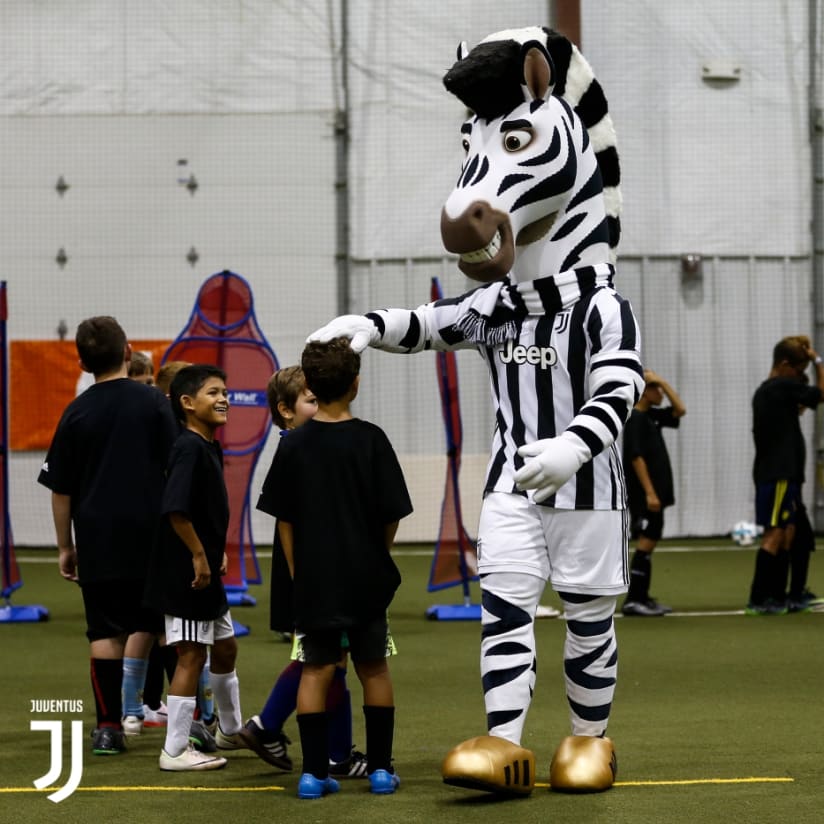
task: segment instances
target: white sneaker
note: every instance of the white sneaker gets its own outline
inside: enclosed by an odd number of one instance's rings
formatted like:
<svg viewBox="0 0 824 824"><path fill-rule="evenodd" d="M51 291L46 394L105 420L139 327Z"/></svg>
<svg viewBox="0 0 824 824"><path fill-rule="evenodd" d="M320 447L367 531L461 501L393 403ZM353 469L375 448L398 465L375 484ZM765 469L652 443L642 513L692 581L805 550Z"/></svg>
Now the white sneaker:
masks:
<svg viewBox="0 0 824 824"><path fill-rule="evenodd" d="M168 712L166 704L161 701L159 708L154 710L144 704L143 708L144 716L143 726L148 727L166 727L168 719Z"/></svg>
<svg viewBox="0 0 824 824"><path fill-rule="evenodd" d="M215 741L218 749L226 750L247 749L248 747L245 741L239 732L231 734L225 734L218 725L215 735Z"/></svg>
<svg viewBox="0 0 824 824"><path fill-rule="evenodd" d="M224 758L203 753L197 750L190 744L179 756L172 757L162 749L159 761L160 769L168 771L190 771L218 769L224 767L228 761Z"/></svg>
<svg viewBox="0 0 824 824"><path fill-rule="evenodd" d="M143 728L144 720L138 716L134 715L127 715L122 720L122 728L125 735L132 736L141 734Z"/></svg>

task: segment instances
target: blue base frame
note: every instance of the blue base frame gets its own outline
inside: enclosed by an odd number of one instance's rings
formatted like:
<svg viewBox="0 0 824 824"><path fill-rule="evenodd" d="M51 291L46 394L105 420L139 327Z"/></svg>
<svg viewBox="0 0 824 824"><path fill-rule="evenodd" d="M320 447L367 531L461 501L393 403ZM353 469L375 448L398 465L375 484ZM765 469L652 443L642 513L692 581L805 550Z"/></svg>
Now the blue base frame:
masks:
<svg viewBox="0 0 824 824"><path fill-rule="evenodd" d="M233 619L233 625L235 637L240 637L244 636L249 635L251 631L249 627L238 622Z"/></svg>
<svg viewBox="0 0 824 824"><path fill-rule="evenodd" d="M431 620L443 620L447 621L466 620L480 621L481 617L481 605L477 604L466 604L464 605L437 605L430 607L426 610L426 617Z"/></svg>
<svg viewBox="0 0 824 824"><path fill-rule="evenodd" d="M6 605L0 608L0 623L31 622L38 622L47 621L49 617L49 612L47 608L41 605L20 605L18 606Z"/></svg>
<svg viewBox="0 0 824 824"><path fill-rule="evenodd" d="M257 602L255 598L247 592L243 591L227 591L226 595L229 606L255 606Z"/></svg>

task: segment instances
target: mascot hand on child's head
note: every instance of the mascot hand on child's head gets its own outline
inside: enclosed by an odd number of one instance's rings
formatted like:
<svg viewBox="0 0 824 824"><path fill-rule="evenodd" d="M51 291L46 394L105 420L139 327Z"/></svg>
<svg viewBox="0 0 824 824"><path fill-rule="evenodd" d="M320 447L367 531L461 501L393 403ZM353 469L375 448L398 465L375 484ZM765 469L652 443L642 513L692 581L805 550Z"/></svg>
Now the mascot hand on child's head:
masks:
<svg viewBox="0 0 824 824"><path fill-rule="evenodd" d="M314 332L308 337L306 341L326 342L341 337L349 338L351 348L359 354L371 344L376 343L380 340L380 333L373 321L363 315L343 315L335 318L327 324Z"/></svg>

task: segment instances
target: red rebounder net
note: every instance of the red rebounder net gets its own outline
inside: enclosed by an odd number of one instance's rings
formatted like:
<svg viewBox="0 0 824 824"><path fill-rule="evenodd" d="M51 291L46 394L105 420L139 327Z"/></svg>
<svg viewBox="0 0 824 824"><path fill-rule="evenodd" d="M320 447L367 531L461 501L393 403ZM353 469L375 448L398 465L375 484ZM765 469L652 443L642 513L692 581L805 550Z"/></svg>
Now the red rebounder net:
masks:
<svg viewBox="0 0 824 824"><path fill-rule="evenodd" d="M0 596L4 602L0 604L0 623L44 621L48 619L48 610L42 605L11 605L10 600L13 593L22 586L23 582L13 545L9 504L8 460L9 402L7 320L8 316L7 285L5 281L0 281L0 510Z"/></svg>
<svg viewBox="0 0 824 824"><path fill-rule="evenodd" d="M437 352L436 357L437 373L446 438L447 454L447 470L439 531L429 578L428 590L433 591L459 585L463 585L465 598L469 597L469 581L478 579L476 542L470 538L463 525L459 488L459 477L462 443L462 426L460 410L456 356L453 352ZM437 278L432 278L431 301L439 299L443 296Z"/></svg>
<svg viewBox="0 0 824 824"><path fill-rule="evenodd" d="M224 474L229 498L230 518L226 550L229 563L224 583L232 603L254 603L253 599L232 598L232 594L245 591L248 583L261 583L261 577L252 534L250 488L255 467L271 426L271 418L266 398L266 385L273 372L278 369L278 361L257 323L252 292L246 280L235 273L224 271L209 277L200 288L193 310L186 326L164 354L162 362L181 361L216 364L226 372L229 389L230 410L227 424L218 433L224 453Z"/></svg>
<svg viewBox="0 0 824 824"><path fill-rule="evenodd" d="M12 541L8 503L8 419L7 340L6 336L7 320L7 301L6 282L1 282L0 287L0 390L2 394L0 414L0 478L0 507L2 507L0 533L2 544L2 587L0 594L3 599L8 599L15 590L22 586L22 580Z"/></svg>

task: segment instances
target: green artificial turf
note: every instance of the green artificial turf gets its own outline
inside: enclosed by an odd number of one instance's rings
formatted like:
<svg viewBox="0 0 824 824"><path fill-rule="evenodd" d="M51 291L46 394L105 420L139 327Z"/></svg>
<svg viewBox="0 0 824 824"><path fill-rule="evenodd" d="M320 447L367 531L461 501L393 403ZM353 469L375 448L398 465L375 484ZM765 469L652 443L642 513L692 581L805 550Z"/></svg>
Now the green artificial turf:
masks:
<svg viewBox="0 0 824 824"><path fill-rule="evenodd" d="M164 732L150 729L131 741L127 755L92 757L87 742L94 720L81 599L77 587L60 579L55 564L28 561L52 559L54 551L18 550L25 584L13 597L13 604L43 603L51 611L48 623L0 625L2 700L0 704L0 822L245 822L449 822L656 823L818 822L824 819L821 730L824 719L824 613L755 618L732 613L743 609L752 573L754 550L736 551L729 542L666 542L656 555L652 592L677 611L666 618L618 618L619 680L610 727L618 757L618 784L606 794L564 796L539 785L529 798L508 800L443 785L438 768L445 753L461 740L486 732L478 668L479 624L425 620L425 609L435 603L461 603L460 590L425 591L431 558L427 547L400 547L397 560L405 580L391 609L391 624L400 652L390 663L396 692L395 764L403 783L395 796L371 797L364 781L344 781L339 795L309 802L295 798L301 751L294 716L287 723L297 770L280 774L247 751L230 753L227 769L205 774L160 772L156 764ZM568 728L562 673L563 620L538 621L538 677L523 743L536 753L539 783L546 785L550 756ZM48 734L30 730L32 699L83 699L85 712L47 717L84 721L84 772L79 791L56 806L31 784L49 767ZM252 586L259 605L232 609L234 617L251 627L251 634L241 639L238 662L244 718L259 711L276 676L288 661L289 647L268 631L268 586ZM364 745L359 684L350 672L356 744ZM824 593L824 561L813 555L809 587ZM548 593L543 603L560 605L555 595ZM260 562L268 582L268 558ZM477 585L472 585L472 600L479 601Z"/></svg>

